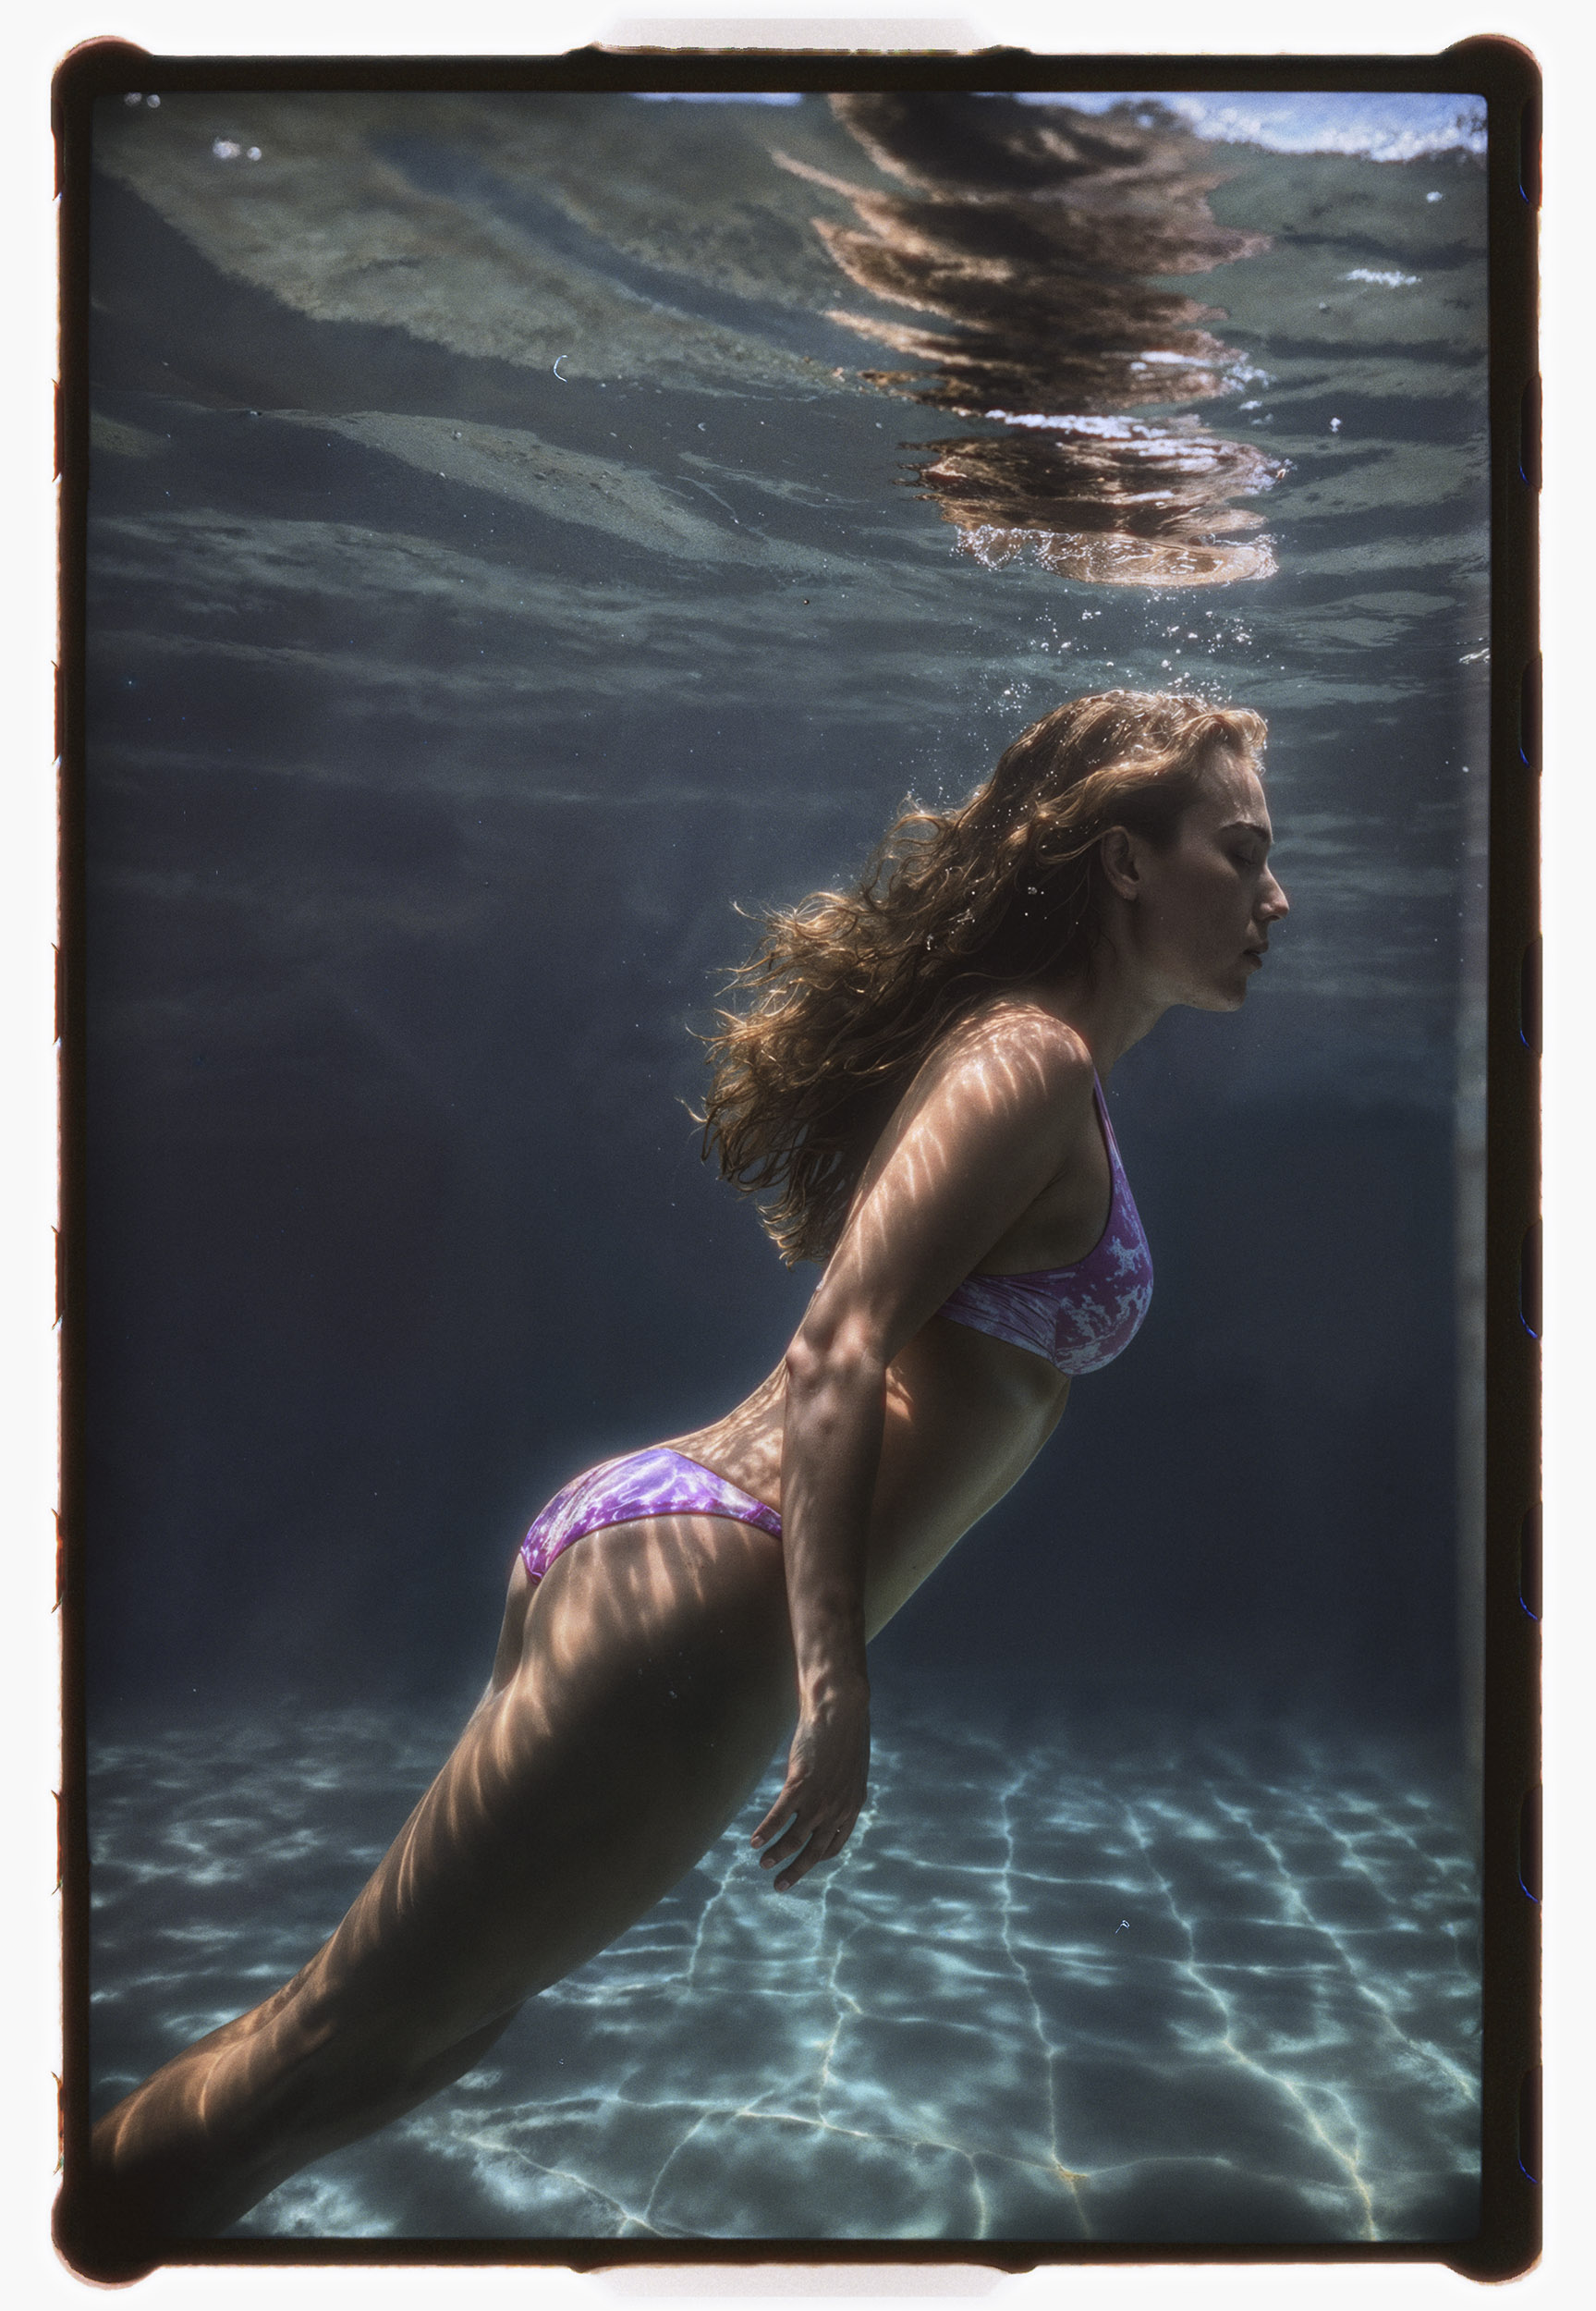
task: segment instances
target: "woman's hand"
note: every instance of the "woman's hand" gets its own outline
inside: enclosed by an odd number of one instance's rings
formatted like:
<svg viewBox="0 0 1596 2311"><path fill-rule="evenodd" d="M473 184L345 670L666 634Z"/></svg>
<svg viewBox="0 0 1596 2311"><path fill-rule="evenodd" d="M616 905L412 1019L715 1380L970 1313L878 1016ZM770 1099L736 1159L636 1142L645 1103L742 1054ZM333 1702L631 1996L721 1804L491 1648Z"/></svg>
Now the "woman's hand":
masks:
<svg viewBox="0 0 1596 2311"><path fill-rule="evenodd" d="M790 1747L787 1774L782 1791L751 1839L755 1849L769 1848L761 1854L761 1868L780 1868L775 1889L786 1891L820 1862L835 1858L847 1840L865 1801L870 1755L869 1692L862 1679L831 1699L802 1713Z"/></svg>

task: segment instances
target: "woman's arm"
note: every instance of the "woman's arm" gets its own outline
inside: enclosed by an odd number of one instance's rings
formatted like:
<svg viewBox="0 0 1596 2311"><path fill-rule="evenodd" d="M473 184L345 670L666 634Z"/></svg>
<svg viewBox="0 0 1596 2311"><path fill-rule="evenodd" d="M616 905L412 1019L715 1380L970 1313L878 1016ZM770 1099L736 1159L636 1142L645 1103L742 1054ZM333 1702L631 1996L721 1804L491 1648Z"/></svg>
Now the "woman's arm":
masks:
<svg viewBox="0 0 1596 2311"><path fill-rule="evenodd" d="M775 1885L784 1892L819 1861L839 1852L863 1805L869 1765L869 1701L863 1601L865 1540L883 1434L886 1363L868 1327L808 1324L808 1319L787 1352L782 1466L782 1535L788 1604L798 1675L798 1716L783 1791L753 1838L756 1848L767 1842L791 1816L791 1827L763 1855L763 1867L781 1867Z"/></svg>
<svg viewBox="0 0 1596 2311"><path fill-rule="evenodd" d="M798 1717L784 1788L752 1839L783 1891L843 1847L863 1804L869 1764L869 1692L865 1656L864 1575L869 1522L883 1429L886 1373L893 1359L1057 1173L1093 1128L1091 1058L1075 1033L1044 1012L1007 1007L954 1033L922 1071L872 1157L845 1232L786 1355L782 1476L783 1547L798 1681Z"/></svg>

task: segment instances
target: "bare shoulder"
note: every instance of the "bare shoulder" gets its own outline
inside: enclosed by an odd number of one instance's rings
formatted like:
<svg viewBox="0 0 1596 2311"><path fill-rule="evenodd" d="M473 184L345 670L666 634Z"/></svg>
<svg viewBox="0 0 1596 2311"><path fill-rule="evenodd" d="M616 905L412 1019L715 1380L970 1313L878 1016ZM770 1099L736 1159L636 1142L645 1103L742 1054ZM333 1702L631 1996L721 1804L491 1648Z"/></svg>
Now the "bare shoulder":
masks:
<svg viewBox="0 0 1596 2311"><path fill-rule="evenodd" d="M993 996L956 1021L937 1043L925 1071L940 1086L968 1075L986 1079L993 1070L1002 1070L1017 1095L1029 1092L1050 1105L1089 1099L1095 1074L1091 1054L1081 1034L1040 1000L1018 991Z"/></svg>
<svg viewBox="0 0 1596 2311"><path fill-rule="evenodd" d="M900 1143L904 1134L923 1126L960 1143L993 1136L1013 1144L1015 1135L1057 1151L1060 1133L1071 1143L1091 1116L1094 1072L1090 1051L1081 1035L1044 1004L1017 991L993 996L952 1023L938 1038L905 1094L878 1148L878 1157Z"/></svg>
<svg viewBox="0 0 1596 2311"><path fill-rule="evenodd" d="M995 995L960 1016L938 1038L882 1133L864 1168L843 1243L857 1255L835 1275L872 1274L890 1304L902 1306L911 1329L918 1327L1073 1162L1091 1121L1093 1065L1085 1039L1044 1002L1016 990ZM868 1208L873 1224L860 1232L853 1221Z"/></svg>

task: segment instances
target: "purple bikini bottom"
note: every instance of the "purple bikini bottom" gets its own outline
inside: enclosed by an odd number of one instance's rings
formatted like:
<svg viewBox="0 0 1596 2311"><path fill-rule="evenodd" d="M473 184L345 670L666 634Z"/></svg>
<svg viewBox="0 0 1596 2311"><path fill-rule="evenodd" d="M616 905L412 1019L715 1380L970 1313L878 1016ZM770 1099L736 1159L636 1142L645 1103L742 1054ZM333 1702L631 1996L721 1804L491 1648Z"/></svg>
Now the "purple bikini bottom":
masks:
<svg viewBox="0 0 1596 2311"><path fill-rule="evenodd" d="M563 1487L541 1512L528 1531L519 1553L530 1577L540 1579L561 1552L583 1535L602 1527L664 1515L708 1514L750 1523L779 1538L782 1527L777 1512L704 1467L666 1447L657 1446L599 1464Z"/></svg>

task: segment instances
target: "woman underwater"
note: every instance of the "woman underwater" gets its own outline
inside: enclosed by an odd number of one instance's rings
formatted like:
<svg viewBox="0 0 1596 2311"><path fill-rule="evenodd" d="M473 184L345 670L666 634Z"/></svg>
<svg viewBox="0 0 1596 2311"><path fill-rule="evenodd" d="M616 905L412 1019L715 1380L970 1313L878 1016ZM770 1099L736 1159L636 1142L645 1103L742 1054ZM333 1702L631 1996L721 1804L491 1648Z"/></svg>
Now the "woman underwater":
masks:
<svg viewBox="0 0 1596 2311"><path fill-rule="evenodd" d="M864 1804L870 1748L866 1642L1030 1463L1062 1414L1073 1375L1098 1369L1129 1343L1150 1303L1151 1263L1102 1099L1101 1080L1171 1005L1234 1010L1287 902L1267 862L1273 835L1260 779L1261 717L1188 697L1118 691L1068 702L1021 733L966 805L900 819L862 886L770 918L759 953L738 974L749 1006L722 1017L704 1130L725 1174L764 1198L764 1223L787 1259L821 1260L822 1274L782 1364L724 1419L577 1478L535 1521L514 1568L491 1682L450 1756L333 1937L282 1990L170 2060L94 2130L95 2212L127 2236L214 2233L307 2162L394 2119L475 2065L527 2000L607 1945L690 1870L744 1803L797 1712L784 1787L752 1839L781 1892L842 1851Z"/></svg>

